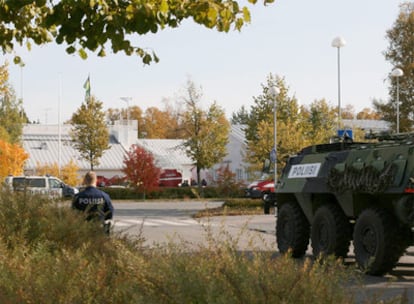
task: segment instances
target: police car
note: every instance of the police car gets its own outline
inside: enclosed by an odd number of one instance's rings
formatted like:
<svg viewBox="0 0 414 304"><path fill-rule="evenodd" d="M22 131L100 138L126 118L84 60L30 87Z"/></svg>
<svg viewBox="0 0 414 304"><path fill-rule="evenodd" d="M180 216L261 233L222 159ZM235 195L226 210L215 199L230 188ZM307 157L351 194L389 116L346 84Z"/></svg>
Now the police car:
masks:
<svg viewBox="0 0 414 304"><path fill-rule="evenodd" d="M79 190L66 184L59 179L55 177L51 176L8 176L5 181L6 185L7 185L14 191L25 191L29 193L36 194L42 194L55 198L68 197L72 197L79 192Z"/></svg>

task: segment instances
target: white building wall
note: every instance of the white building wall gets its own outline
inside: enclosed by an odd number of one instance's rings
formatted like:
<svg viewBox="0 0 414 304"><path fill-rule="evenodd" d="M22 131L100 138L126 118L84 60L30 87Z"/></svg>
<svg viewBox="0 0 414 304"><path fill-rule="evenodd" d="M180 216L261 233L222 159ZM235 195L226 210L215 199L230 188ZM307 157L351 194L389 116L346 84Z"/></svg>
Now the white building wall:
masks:
<svg viewBox="0 0 414 304"><path fill-rule="evenodd" d="M108 126L110 135L113 135L124 148L128 151L131 146L131 145L135 144L138 138L138 121L136 120L122 120L118 121L115 121L113 125Z"/></svg>
<svg viewBox="0 0 414 304"><path fill-rule="evenodd" d="M243 126L239 125L233 125L230 132L229 137L229 141L226 148L228 153L221 163L217 164L210 170L208 174L215 179L217 170L228 165L231 172L235 173L237 181L244 181L247 179L246 172L246 165L244 161L244 156L246 149L246 145L244 141L244 135Z"/></svg>

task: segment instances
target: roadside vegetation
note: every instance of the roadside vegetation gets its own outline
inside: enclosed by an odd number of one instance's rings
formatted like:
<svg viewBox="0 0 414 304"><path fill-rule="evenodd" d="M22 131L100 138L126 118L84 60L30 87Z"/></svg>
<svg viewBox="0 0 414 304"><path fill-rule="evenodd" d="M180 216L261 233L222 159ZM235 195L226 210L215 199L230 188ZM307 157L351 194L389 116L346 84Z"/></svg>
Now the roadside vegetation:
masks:
<svg viewBox="0 0 414 304"><path fill-rule="evenodd" d="M128 239L117 233L108 238L97 223L86 222L81 214L69 208L66 203L52 202L44 198L1 192L0 197L0 303L234 303L354 303L353 288L343 288L347 286L359 286L357 273L336 260L314 263L309 259L298 261L285 256L276 256L272 249L259 251L252 247L250 252L237 251L237 239L231 239L225 235L215 236L206 228L206 245L194 245L178 240L165 246L155 245L150 248L145 246L143 237ZM376 303L368 300L363 303Z"/></svg>

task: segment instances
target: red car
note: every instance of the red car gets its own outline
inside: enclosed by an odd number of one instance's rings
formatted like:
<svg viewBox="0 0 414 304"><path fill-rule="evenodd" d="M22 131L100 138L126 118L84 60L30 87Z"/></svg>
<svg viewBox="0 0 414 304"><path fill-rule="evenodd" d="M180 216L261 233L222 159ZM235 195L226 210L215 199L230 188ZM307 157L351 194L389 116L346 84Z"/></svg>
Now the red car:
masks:
<svg viewBox="0 0 414 304"><path fill-rule="evenodd" d="M264 204L264 212L265 214L269 214L271 205L269 199L269 194L274 191L274 180L272 179L262 179L253 182L249 184L246 190L246 196L252 198L260 198L263 200Z"/></svg>

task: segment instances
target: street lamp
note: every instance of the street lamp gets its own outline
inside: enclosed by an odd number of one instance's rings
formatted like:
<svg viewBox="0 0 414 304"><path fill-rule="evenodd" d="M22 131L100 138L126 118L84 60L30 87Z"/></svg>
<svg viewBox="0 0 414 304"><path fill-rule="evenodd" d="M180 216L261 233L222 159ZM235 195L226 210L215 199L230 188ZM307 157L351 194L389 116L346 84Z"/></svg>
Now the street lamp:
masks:
<svg viewBox="0 0 414 304"><path fill-rule="evenodd" d="M397 90L396 97L397 115L397 127L396 125L397 135L399 132L400 128L399 123L400 125L399 116L400 116L399 111L399 79L402 75L403 77L403 72L400 68L396 68L391 72L391 76L396 78L397 80Z"/></svg>
<svg viewBox="0 0 414 304"><path fill-rule="evenodd" d="M279 94L281 90L277 87L273 85L269 89L270 96L273 101L273 115L274 120L273 124L274 138L274 146L271 155L272 160L274 160L274 188L276 191L277 179L277 102L276 98Z"/></svg>
<svg viewBox="0 0 414 304"><path fill-rule="evenodd" d="M127 124L129 124L130 117L129 108L129 101L133 98L129 97L120 97L122 98L119 98L127 103Z"/></svg>
<svg viewBox="0 0 414 304"><path fill-rule="evenodd" d="M345 46L346 45L346 41L341 37L339 36L335 38L334 38L331 44L331 46L337 48L337 56L338 76L338 130L340 129L341 111L341 95L340 76L340 48Z"/></svg>

